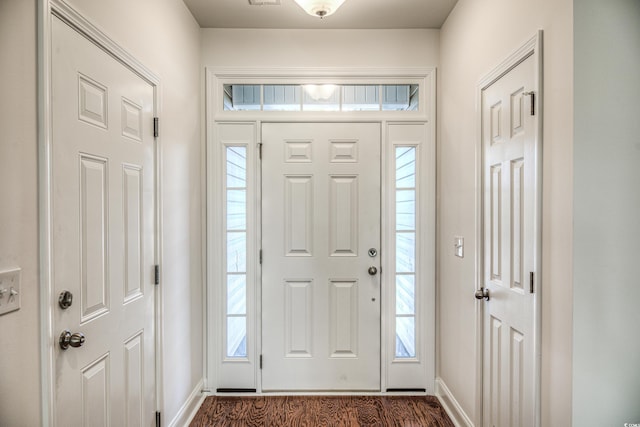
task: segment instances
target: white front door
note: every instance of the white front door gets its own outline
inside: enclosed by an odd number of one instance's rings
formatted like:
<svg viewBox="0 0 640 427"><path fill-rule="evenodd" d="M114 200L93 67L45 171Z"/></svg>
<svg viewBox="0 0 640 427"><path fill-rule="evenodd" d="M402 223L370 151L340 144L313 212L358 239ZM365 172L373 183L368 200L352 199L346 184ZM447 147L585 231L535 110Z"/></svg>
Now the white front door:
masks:
<svg viewBox="0 0 640 427"><path fill-rule="evenodd" d="M487 291L489 298L484 307L484 374L484 425L492 427L505 426L533 426L535 422L535 394L536 384L535 361L535 291L532 275L537 274L535 267L537 205L536 200L537 189L536 154L537 116L531 114L531 103L536 101L529 92L533 90L535 81L535 59L530 56L482 91L483 200L483 249L484 253L483 286Z"/></svg>
<svg viewBox="0 0 640 427"><path fill-rule="evenodd" d="M52 20L52 166L53 302L55 393L55 426L155 426L155 378L154 283L153 276L155 251L154 184L153 87L115 59L54 16ZM68 349L62 349L57 337L68 331Z"/></svg>
<svg viewBox="0 0 640 427"><path fill-rule="evenodd" d="M381 132L379 124L327 123L268 124L262 125L262 254L262 353L263 357L262 388L266 391L289 390L380 390L380 158Z"/></svg>

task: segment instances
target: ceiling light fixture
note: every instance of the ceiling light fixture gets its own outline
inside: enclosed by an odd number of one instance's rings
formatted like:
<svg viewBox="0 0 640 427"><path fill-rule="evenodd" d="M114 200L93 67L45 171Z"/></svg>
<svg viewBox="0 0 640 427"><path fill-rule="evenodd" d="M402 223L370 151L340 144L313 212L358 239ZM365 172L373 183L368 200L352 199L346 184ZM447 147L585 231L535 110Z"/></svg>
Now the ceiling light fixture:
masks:
<svg viewBox="0 0 640 427"><path fill-rule="evenodd" d="M328 16L332 14L343 4L345 0L293 0L310 15L322 18Z"/></svg>

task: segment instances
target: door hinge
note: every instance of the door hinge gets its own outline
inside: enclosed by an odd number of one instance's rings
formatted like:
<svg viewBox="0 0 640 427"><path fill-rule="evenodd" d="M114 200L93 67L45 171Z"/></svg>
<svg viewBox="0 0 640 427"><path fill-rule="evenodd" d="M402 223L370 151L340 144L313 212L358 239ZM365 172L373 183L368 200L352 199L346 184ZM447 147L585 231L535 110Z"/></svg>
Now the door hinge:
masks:
<svg viewBox="0 0 640 427"><path fill-rule="evenodd" d="M531 117L535 115L535 92L531 91L528 92L524 92L523 95L524 96L531 96L530 113Z"/></svg>
<svg viewBox="0 0 640 427"><path fill-rule="evenodd" d="M258 143L258 151L259 159L262 159L262 149L263 145L262 143Z"/></svg>
<svg viewBox="0 0 640 427"><path fill-rule="evenodd" d="M534 272L530 272L530 293L534 293Z"/></svg>
<svg viewBox="0 0 640 427"><path fill-rule="evenodd" d="M155 138L159 137L159 119L158 117L154 117L153 120L153 134Z"/></svg>
<svg viewBox="0 0 640 427"><path fill-rule="evenodd" d="M259 357L259 369L263 369L263 356L262 353Z"/></svg>
<svg viewBox="0 0 640 427"><path fill-rule="evenodd" d="M155 423L156 427L161 427L161 413L160 411L156 411L155 416Z"/></svg>
<svg viewBox="0 0 640 427"><path fill-rule="evenodd" d="M259 251L259 264L262 264L263 260L263 252L261 248Z"/></svg>
<svg viewBox="0 0 640 427"><path fill-rule="evenodd" d="M160 283L159 266L160 265L155 265L154 268L154 283L155 285L159 285Z"/></svg>

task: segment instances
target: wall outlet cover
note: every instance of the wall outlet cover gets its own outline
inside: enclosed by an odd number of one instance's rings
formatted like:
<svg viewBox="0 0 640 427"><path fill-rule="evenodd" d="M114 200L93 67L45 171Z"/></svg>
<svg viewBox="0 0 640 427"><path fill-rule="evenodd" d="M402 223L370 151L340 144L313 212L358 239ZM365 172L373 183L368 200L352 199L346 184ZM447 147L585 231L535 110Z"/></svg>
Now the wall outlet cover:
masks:
<svg viewBox="0 0 640 427"><path fill-rule="evenodd" d="M20 295L21 297L20 283L21 269L16 269L0 272L0 315L1 315L20 309Z"/></svg>

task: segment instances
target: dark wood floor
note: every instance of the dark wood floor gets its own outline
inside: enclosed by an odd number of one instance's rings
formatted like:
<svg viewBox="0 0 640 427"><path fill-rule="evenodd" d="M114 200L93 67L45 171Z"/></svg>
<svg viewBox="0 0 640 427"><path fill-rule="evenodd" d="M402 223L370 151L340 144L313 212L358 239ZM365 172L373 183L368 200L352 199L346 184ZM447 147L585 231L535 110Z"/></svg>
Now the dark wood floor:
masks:
<svg viewBox="0 0 640 427"><path fill-rule="evenodd" d="M239 427L250 426L288 426L332 426L349 427L372 426L423 427L450 427L454 426L436 398L431 396L273 396L243 397L214 396L206 398L190 427L227 426Z"/></svg>

